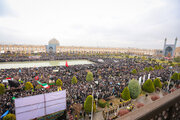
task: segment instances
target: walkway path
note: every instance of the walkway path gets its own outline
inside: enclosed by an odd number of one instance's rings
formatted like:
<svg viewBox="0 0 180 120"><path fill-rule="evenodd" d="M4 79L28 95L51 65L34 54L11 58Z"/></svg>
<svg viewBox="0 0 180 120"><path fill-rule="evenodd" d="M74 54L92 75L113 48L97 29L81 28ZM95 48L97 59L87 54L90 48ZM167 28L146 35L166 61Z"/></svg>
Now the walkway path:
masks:
<svg viewBox="0 0 180 120"><path fill-rule="evenodd" d="M103 118L102 111L100 112L98 112L94 114L94 116L93 120L105 120Z"/></svg>

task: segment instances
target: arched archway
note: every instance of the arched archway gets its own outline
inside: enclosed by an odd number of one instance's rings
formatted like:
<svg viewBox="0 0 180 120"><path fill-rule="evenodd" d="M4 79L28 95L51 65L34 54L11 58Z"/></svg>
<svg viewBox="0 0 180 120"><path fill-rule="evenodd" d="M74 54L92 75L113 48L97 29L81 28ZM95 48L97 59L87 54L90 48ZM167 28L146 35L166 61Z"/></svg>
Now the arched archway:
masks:
<svg viewBox="0 0 180 120"><path fill-rule="evenodd" d="M53 53L53 47L49 47L49 53Z"/></svg>
<svg viewBox="0 0 180 120"><path fill-rule="evenodd" d="M173 52L172 46L171 48L170 46L166 48L165 51L165 56L170 57L172 56L172 50Z"/></svg>

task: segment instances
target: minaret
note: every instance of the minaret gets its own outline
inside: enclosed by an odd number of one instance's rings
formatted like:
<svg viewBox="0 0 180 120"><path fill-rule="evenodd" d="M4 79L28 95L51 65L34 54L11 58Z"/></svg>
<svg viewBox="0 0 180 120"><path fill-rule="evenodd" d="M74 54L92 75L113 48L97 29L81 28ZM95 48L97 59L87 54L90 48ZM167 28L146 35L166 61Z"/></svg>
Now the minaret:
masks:
<svg viewBox="0 0 180 120"><path fill-rule="evenodd" d="M175 39L174 48L176 48L177 40L178 40L177 37Z"/></svg>
<svg viewBox="0 0 180 120"><path fill-rule="evenodd" d="M175 53L177 41L178 40L176 36L175 40L173 53L173 58L175 55Z"/></svg>
<svg viewBox="0 0 180 120"><path fill-rule="evenodd" d="M163 55L165 56L165 48L167 40L167 38L165 38L163 51Z"/></svg>

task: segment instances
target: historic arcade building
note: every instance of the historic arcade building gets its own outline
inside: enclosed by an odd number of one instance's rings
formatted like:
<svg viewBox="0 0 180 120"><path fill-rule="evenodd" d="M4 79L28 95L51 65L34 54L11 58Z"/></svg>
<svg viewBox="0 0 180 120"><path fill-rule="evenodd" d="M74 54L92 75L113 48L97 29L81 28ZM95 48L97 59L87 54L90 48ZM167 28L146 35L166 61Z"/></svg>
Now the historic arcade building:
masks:
<svg viewBox="0 0 180 120"><path fill-rule="evenodd" d="M164 49L163 50L153 49L147 49L129 48L108 48L90 47L84 47L66 46L60 46L59 41L55 39L50 40L48 43L48 45L0 45L0 53L8 53L6 52L15 53L39 53L43 52L50 53L71 53L130 53L138 55L144 55L161 56L167 56L171 57L176 56L180 56L180 47L176 48L177 39L176 37L175 44L173 45L169 44L165 44L167 40L165 39Z"/></svg>

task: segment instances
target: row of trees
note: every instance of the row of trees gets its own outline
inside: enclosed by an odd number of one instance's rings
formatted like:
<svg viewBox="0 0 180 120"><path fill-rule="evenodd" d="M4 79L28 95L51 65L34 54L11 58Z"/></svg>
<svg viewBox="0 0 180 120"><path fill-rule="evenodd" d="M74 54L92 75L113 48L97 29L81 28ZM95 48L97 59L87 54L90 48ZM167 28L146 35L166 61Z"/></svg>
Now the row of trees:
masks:
<svg viewBox="0 0 180 120"><path fill-rule="evenodd" d="M129 82L129 83L127 87L125 87L121 95L123 96L121 97L125 100L129 100L130 98L134 99L138 97L141 92L141 88L137 80L133 79Z"/></svg>
<svg viewBox="0 0 180 120"><path fill-rule="evenodd" d="M121 95L123 96L121 97L125 100L129 100L130 98L135 99L139 96L142 90L141 91L141 86L139 84L137 80L133 79L129 82L129 83L127 87L125 87ZM151 93L155 91L155 88L162 88L162 86L161 82L159 78L155 78L153 82L151 81L153 80L149 79L146 81L145 82L142 87L143 90L149 93Z"/></svg>
<svg viewBox="0 0 180 120"><path fill-rule="evenodd" d="M159 66L157 65L156 64L154 68L150 66L151 67L146 67L145 66L144 71L149 72L155 70L159 70L164 68L160 65ZM137 70L135 69L134 69L130 72L133 74L137 74Z"/></svg>

